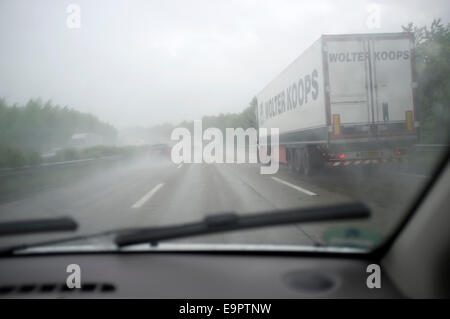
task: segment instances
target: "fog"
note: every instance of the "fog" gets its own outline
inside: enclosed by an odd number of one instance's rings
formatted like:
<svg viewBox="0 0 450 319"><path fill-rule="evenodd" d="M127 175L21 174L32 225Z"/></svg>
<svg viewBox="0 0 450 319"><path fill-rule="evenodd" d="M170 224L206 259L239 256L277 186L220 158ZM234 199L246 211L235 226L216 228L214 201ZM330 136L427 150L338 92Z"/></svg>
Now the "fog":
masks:
<svg viewBox="0 0 450 319"><path fill-rule="evenodd" d="M322 34L345 33L397 32L410 21L420 26L431 23L433 18L441 17L445 25L449 20L449 5L447 1L405 1L282 1L189 1L105 1L10 1L0 0L0 95L9 103L25 104L30 98L40 97L45 101L50 99L56 104L69 106L77 110L90 113L119 128L134 126L149 126L164 122L176 123L183 120L193 120L205 115L241 111L262 88ZM377 3L380 9L380 28L369 29L367 25L367 5ZM81 10L80 28L67 28L68 14L66 10L71 3L78 4Z"/></svg>

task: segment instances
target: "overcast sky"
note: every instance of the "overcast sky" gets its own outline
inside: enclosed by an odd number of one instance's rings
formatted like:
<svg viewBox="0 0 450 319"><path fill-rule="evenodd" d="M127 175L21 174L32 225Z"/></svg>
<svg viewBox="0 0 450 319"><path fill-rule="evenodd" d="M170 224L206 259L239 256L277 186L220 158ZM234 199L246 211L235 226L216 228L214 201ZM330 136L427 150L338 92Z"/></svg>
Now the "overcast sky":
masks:
<svg viewBox="0 0 450 319"><path fill-rule="evenodd" d="M450 2L446 0L420 1L416 0L400 1L299 1L202 0L198 1L133 1L101 0L89 1L0 0L0 97L5 97L8 103L24 103L31 98L51 99L56 104L67 105L81 111L89 112L119 128L131 126L150 126L158 123L197 119L204 115L241 111L258 92L322 34L388 32L397 32L410 21L419 25L430 24L433 18L441 17L445 24L449 22ZM81 9L81 28L67 28L67 10L70 3L78 4ZM380 29L367 28L367 4L378 3L380 10Z"/></svg>

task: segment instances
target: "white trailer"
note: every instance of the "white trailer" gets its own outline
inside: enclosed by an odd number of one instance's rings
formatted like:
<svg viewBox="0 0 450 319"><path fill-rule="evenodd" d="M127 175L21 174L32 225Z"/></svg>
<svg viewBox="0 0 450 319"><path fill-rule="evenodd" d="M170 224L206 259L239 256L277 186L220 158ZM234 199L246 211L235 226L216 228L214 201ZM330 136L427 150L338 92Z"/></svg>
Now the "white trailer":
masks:
<svg viewBox="0 0 450 319"><path fill-rule="evenodd" d="M414 96L414 37L412 33L385 33L377 34L324 35L320 38L257 95L258 107L258 123L260 128L279 128L279 145L268 143L259 145L261 151L275 147L279 148L279 161L287 164L293 168L307 174L323 165L338 166L373 164L391 161L399 161L417 139L418 131L418 123L415 119Z"/></svg>

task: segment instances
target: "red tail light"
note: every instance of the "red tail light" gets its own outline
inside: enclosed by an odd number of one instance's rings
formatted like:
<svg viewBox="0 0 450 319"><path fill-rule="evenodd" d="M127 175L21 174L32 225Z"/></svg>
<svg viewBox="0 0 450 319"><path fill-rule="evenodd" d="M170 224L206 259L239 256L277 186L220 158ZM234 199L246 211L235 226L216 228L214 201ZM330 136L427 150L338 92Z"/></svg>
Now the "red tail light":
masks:
<svg viewBox="0 0 450 319"><path fill-rule="evenodd" d="M402 154L401 151L395 151L395 155L401 155Z"/></svg>
<svg viewBox="0 0 450 319"><path fill-rule="evenodd" d="M346 157L346 155L344 154L332 154L331 157L333 159L345 159Z"/></svg>

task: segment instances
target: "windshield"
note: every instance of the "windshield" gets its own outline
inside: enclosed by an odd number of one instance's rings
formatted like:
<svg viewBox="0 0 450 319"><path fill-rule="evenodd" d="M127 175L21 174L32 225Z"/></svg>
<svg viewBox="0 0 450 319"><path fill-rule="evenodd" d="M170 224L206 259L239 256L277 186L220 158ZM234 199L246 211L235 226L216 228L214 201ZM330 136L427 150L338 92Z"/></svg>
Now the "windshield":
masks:
<svg viewBox="0 0 450 319"><path fill-rule="evenodd" d="M0 235L0 248L80 236L81 241L95 247L115 243L111 238L81 236L141 228L179 225L203 221L202 234L193 231L167 238L173 244L193 245L202 244L280 248L355 248L371 251L393 233L409 211L448 148L450 133L450 4L446 1L355 1L189 1L59 1L16 1L0 0L0 224L9 222ZM330 212L326 219L298 219L294 222L223 232L223 223L260 213L310 210L323 206ZM369 209L371 214L342 219L332 210L356 202ZM64 247L76 244L69 240Z"/></svg>

